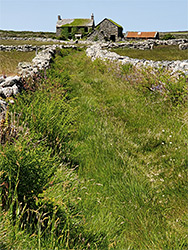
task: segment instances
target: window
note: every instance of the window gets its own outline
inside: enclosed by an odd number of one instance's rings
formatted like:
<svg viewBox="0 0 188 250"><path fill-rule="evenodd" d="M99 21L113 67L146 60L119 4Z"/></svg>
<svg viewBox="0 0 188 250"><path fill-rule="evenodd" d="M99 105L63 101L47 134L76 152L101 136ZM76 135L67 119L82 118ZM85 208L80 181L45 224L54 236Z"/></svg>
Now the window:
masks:
<svg viewBox="0 0 188 250"><path fill-rule="evenodd" d="M88 27L85 27L84 31L87 32L88 32Z"/></svg>
<svg viewBox="0 0 188 250"><path fill-rule="evenodd" d="M71 33L72 29L71 27L68 27L68 32Z"/></svg>

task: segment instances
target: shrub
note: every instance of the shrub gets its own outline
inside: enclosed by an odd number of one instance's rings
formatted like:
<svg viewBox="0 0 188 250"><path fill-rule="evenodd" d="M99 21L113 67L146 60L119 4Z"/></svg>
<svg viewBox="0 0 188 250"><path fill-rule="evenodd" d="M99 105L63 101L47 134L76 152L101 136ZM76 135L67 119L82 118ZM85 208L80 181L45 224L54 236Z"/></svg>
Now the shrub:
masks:
<svg viewBox="0 0 188 250"><path fill-rule="evenodd" d="M94 38L94 41L98 41L99 39L98 40L98 36L97 34Z"/></svg>
<svg viewBox="0 0 188 250"><path fill-rule="evenodd" d="M162 39L162 40L166 40L175 39L175 36L171 35L173 34L167 33L169 34L165 34Z"/></svg>
<svg viewBox="0 0 188 250"><path fill-rule="evenodd" d="M61 31L61 37L59 37L63 40L68 40L69 36L69 34L68 27L63 27Z"/></svg>

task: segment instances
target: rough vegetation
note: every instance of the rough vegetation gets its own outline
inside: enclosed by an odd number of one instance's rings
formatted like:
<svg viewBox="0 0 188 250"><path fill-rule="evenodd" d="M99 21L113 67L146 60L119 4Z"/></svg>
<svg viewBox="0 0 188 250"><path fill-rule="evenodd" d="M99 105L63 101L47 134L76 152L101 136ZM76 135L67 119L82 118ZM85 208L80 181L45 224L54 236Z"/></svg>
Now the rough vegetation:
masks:
<svg viewBox="0 0 188 250"><path fill-rule="evenodd" d="M35 52L17 52L19 51L4 52L0 51L0 75L13 75L17 74L18 69L17 68L19 62L23 61L30 62L35 56Z"/></svg>
<svg viewBox="0 0 188 250"><path fill-rule="evenodd" d="M56 36L57 35L53 32L44 32L40 31L42 32L25 31L18 31L8 30L10 31L6 30L0 30L0 37L7 37L5 36L14 37L40 37L45 38L43 37L50 38L55 38Z"/></svg>
<svg viewBox="0 0 188 250"><path fill-rule="evenodd" d="M168 60L170 61L175 60L186 60L188 59L188 55L187 52L179 49L178 45L159 45L161 46L156 46L152 49L154 50L146 50L130 49L126 48L114 49L113 51L123 56L128 56L132 58L144 59L157 61Z"/></svg>
<svg viewBox="0 0 188 250"><path fill-rule="evenodd" d="M14 105L10 106L5 117L0 126L0 138L4 137L4 142L0 147L0 187L1 197L0 230L0 249L133 249L188 249L187 226L187 176L188 156L187 139L188 141L187 96L188 92L187 79L184 75L175 78L163 69L155 72L151 69L137 69L130 65L119 66L113 63L97 60L93 62L85 56L85 51L64 50L59 50L50 69L36 79L30 79L25 91L16 98Z"/></svg>

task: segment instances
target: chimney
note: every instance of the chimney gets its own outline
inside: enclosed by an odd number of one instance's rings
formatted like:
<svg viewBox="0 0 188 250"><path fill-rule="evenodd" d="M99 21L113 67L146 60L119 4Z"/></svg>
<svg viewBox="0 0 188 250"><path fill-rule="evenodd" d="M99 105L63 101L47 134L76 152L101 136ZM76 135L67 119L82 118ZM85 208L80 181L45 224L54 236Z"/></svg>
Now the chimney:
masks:
<svg viewBox="0 0 188 250"><path fill-rule="evenodd" d="M92 12L91 16L91 20L95 21L94 20L94 14Z"/></svg>
<svg viewBox="0 0 188 250"><path fill-rule="evenodd" d="M61 16L59 14L58 16L58 20L61 20Z"/></svg>

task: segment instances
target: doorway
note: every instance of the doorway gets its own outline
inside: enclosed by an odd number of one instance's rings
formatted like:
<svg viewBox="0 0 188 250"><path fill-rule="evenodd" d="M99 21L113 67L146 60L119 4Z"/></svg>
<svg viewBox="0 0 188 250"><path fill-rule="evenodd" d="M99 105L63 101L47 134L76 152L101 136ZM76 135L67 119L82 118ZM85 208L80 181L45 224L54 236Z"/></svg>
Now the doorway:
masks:
<svg viewBox="0 0 188 250"><path fill-rule="evenodd" d="M116 38L115 35L111 35L110 38L111 41L115 42Z"/></svg>

